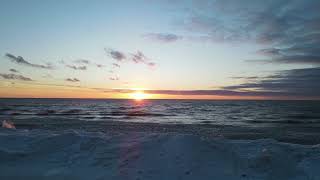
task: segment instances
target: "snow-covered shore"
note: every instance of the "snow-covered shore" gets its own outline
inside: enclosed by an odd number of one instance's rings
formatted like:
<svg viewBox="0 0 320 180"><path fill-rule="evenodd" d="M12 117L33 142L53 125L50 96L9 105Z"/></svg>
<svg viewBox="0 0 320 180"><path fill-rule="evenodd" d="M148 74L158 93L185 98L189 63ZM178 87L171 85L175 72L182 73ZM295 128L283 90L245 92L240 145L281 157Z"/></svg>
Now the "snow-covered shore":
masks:
<svg viewBox="0 0 320 180"><path fill-rule="evenodd" d="M247 140L229 140L222 138L203 137L178 133L164 133L120 132L105 133L67 130L57 131L36 129L32 130L16 130L0 129L0 179L103 179L160 179L209 179L230 180L247 179L256 180L270 179L293 180L304 179L317 180L320 176L320 145L299 145L279 142L269 139Z"/></svg>

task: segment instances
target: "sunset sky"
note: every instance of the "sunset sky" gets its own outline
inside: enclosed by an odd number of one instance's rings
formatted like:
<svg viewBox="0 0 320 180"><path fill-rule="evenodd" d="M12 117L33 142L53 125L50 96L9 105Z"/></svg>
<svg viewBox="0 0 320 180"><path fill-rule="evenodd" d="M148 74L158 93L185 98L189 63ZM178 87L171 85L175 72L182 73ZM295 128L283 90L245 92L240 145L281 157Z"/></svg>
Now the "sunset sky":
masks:
<svg viewBox="0 0 320 180"><path fill-rule="evenodd" d="M149 94L148 98L235 99L320 99L320 0L266 0L262 1L252 0L162 0L70 0L66 1L60 0L1 0L0 13L0 97L37 97L60 98L130 98L132 93L137 91Z"/></svg>

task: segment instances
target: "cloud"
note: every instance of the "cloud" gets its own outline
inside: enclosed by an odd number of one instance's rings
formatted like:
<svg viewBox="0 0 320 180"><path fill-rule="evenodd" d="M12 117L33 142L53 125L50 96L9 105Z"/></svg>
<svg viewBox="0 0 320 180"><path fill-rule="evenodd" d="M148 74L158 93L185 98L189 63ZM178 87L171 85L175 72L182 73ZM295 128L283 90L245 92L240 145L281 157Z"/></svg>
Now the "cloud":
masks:
<svg viewBox="0 0 320 180"><path fill-rule="evenodd" d="M152 62L148 62L147 64L149 67L153 67L156 66L156 63Z"/></svg>
<svg viewBox="0 0 320 180"><path fill-rule="evenodd" d="M115 50L110 49L105 51L113 58L114 59L119 63L113 63L112 65L115 67L120 67L119 61L120 62L133 62L136 64L144 64L150 67L155 67L156 65L156 63L152 62L152 60L148 57L141 51L138 51L134 53L130 53L126 54L126 53Z"/></svg>
<svg viewBox="0 0 320 180"><path fill-rule="evenodd" d="M276 48L269 48L267 49L261 49L257 51L258 54L266 56L276 56L280 55L280 50Z"/></svg>
<svg viewBox="0 0 320 180"><path fill-rule="evenodd" d="M90 66L88 65L92 65L98 68L103 68L106 66L102 64L98 64L94 63L89 60L85 59L79 59L77 60L72 61L77 64L85 65ZM78 66L78 67L74 65L70 65L73 67L69 67L73 69L79 70L79 67L80 67L80 70L86 70L86 68L83 68L84 66ZM65 63L63 62L62 62L63 64Z"/></svg>
<svg viewBox="0 0 320 180"><path fill-rule="evenodd" d="M5 57L6 57L12 61L13 62L18 64L27 66L36 68L49 69L53 69L53 68L50 64L44 65L34 64L27 61L22 57L20 56L15 56L11 54L7 53L6 52Z"/></svg>
<svg viewBox="0 0 320 180"><path fill-rule="evenodd" d="M80 82L80 80L76 78L67 78L66 81L71 82Z"/></svg>
<svg viewBox="0 0 320 180"><path fill-rule="evenodd" d="M228 90L239 91L248 90L258 92L262 91L267 92L271 92L275 94L280 94L289 96L290 95L294 96L309 97L307 96L316 97L320 97L320 84L316 82L320 82L320 68L306 68L304 69L296 69L281 71L274 75L263 77L255 82L244 83L242 84L230 86L223 87L223 89Z"/></svg>
<svg viewBox="0 0 320 180"><path fill-rule="evenodd" d="M260 60L272 63L295 64L303 64L320 65L320 12L319 14L320 1L316 0L301 1L283 0L269 0L261 2L254 0L245 0L241 1L235 0L203 0L201 1L194 1L191 5L183 9L190 9L186 13L184 17L178 25L189 34L189 39L192 39L217 43L223 42L228 43L238 42L243 43L257 43L267 48L258 50L257 53L267 58Z"/></svg>
<svg viewBox="0 0 320 180"><path fill-rule="evenodd" d="M265 59L264 61L273 63L277 63L298 64L307 64L320 65L320 47L313 45L317 45L318 44L305 45L307 44L297 45L297 42L296 45L291 45L290 47L276 48L272 48L262 49L257 52L257 53L265 56L269 59ZM319 42L318 46L319 44L320 46L320 40Z"/></svg>
<svg viewBox="0 0 320 180"><path fill-rule="evenodd" d="M131 59L134 63L138 64L141 63L146 65L150 67L154 67L156 64L153 62L151 62L151 59L145 56L141 51L137 51L136 53L130 54L132 55Z"/></svg>
<svg viewBox="0 0 320 180"><path fill-rule="evenodd" d="M19 71L15 69L10 69L9 71L13 73L19 73Z"/></svg>
<svg viewBox="0 0 320 180"><path fill-rule="evenodd" d="M105 50L108 54L109 56L118 61L123 61L127 58L126 57L125 53L115 50L111 49L106 49L105 47Z"/></svg>
<svg viewBox="0 0 320 180"><path fill-rule="evenodd" d="M112 63L113 66L116 67L120 68L120 65L116 63Z"/></svg>
<svg viewBox="0 0 320 180"><path fill-rule="evenodd" d="M29 81L33 81L32 79L21 75L11 74L6 74L0 73L0 77L2 77L4 79L10 80L14 80Z"/></svg>
<svg viewBox="0 0 320 180"><path fill-rule="evenodd" d="M288 94L286 93L273 92L265 91L241 91L229 90L219 89L217 90L143 90L145 94L146 93L151 94L172 95L182 95L187 96L185 95L192 96L197 95L197 96L201 95L212 96L226 96L233 97L231 96L244 97L252 97L256 96L263 97L271 97L288 96ZM95 89L101 91L108 93L132 93L136 91L137 90L125 89Z"/></svg>
<svg viewBox="0 0 320 180"><path fill-rule="evenodd" d="M33 82L19 82L20 84L24 84L44 86L60 87L67 87L71 88L84 89L90 90L91 89L92 91L92 88L80 86L81 85L74 85L60 84L56 84L44 83L32 81Z"/></svg>
<svg viewBox="0 0 320 180"><path fill-rule="evenodd" d="M84 59L77 59L79 60L75 60L74 62L80 64L87 64L88 65L92 63L88 60Z"/></svg>
<svg viewBox="0 0 320 180"><path fill-rule="evenodd" d="M119 79L119 77L110 77L109 80L116 81L120 80Z"/></svg>
<svg viewBox="0 0 320 180"><path fill-rule="evenodd" d="M236 76L234 77L230 77L233 79L243 79L250 80L254 79L258 79L261 77L255 76L248 76L246 77Z"/></svg>
<svg viewBox="0 0 320 180"><path fill-rule="evenodd" d="M320 82L320 67L318 68L295 69L289 70L279 71L272 75L257 77L259 76L237 77L233 78L240 79L244 79L250 82L235 85L231 86L225 86L218 89L208 90L150 90L142 90L146 93L152 94L175 95L187 95L191 96L198 95L221 96L230 97L243 97L247 98L254 97L258 97L270 99L320 99L320 84L316 82ZM117 93L131 93L137 91L130 89L101 89L97 88L96 90L102 91L108 93L116 92Z"/></svg>
<svg viewBox="0 0 320 180"><path fill-rule="evenodd" d="M143 36L149 39L154 41L163 42L167 43L174 42L183 38L182 36L179 36L175 34L167 33L148 33Z"/></svg>
<svg viewBox="0 0 320 180"><path fill-rule="evenodd" d="M101 64L96 64L96 67L100 68L104 68L106 66Z"/></svg>
<svg viewBox="0 0 320 180"><path fill-rule="evenodd" d="M307 64L316 65L320 65L320 56L308 55L295 55L291 56L283 56L269 60L270 62L274 63L278 63L295 64Z"/></svg>
<svg viewBox="0 0 320 180"><path fill-rule="evenodd" d="M80 66L70 65L66 65L66 67L76 70L87 70L87 66Z"/></svg>
<svg viewBox="0 0 320 180"><path fill-rule="evenodd" d="M132 54L132 58L131 58L134 63L145 63L149 61L150 61L141 51L137 51L137 52Z"/></svg>

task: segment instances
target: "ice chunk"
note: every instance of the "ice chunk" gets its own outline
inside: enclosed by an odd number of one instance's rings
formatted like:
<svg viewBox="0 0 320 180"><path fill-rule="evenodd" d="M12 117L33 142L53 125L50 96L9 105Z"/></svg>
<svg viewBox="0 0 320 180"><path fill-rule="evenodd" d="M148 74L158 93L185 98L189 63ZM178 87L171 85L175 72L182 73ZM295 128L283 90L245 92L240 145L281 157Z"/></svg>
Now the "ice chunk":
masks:
<svg viewBox="0 0 320 180"><path fill-rule="evenodd" d="M2 122L2 127L5 128L12 129L16 129L14 123L10 121L4 120Z"/></svg>

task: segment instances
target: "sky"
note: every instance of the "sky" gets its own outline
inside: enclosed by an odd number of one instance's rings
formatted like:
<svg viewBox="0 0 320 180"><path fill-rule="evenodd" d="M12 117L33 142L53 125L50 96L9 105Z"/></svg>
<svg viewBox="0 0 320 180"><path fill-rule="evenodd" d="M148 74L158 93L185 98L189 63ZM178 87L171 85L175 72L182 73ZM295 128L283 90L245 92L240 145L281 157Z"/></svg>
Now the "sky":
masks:
<svg viewBox="0 0 320 180"><path fill-rule="evenodd" d="M141 92L148 94L148 98L204 99L320 99L320 0L266 0L262 1L250 0L92 0L30 0L26 1L16 0L1 0L0 11L0 97L57 98L130 98L132 93Z"/></svg>

